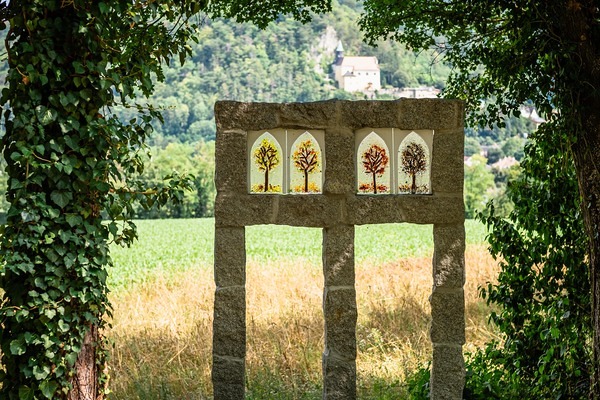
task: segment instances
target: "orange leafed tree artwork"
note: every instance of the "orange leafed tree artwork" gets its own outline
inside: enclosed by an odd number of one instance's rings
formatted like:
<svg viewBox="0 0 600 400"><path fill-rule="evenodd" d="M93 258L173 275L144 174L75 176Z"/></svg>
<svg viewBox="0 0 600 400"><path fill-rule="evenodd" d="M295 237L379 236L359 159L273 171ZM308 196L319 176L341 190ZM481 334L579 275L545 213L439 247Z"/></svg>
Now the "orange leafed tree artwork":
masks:
<svg viewBox="0 0 600 400"><path fill-rule="evenodd" d="M309 184L309 175L319 170L319 152L315 148L313 141L309 139L301 142L292 156L296 169L302 173L304 178L304 184L301 191L305 193L309 193L311 187Z"/></svg>
<svg viewBox="0 0 600 400"><path fill-rule="evenodd" d="M269 172L279 165L280 161L279 152L276 146L267 139L265 138L258 147L254 150L254 159L259 171L264 173L264 182L263 191L268 193L271 189L269 182Z"/></svg>
<svg viewBox="0 0 600 400"><path fill-rule="evenodd" d="M375 195L380 191L387 191L387 187L385 186L378 187L377 182L377 177L382 177L389 162L389 158L385 149L377 144L373 144L362 154L362 163L365 173L373 175L372 176L372 187L369 188L370 185L361 185L360 190L367 192L370 188Z"/></svg>

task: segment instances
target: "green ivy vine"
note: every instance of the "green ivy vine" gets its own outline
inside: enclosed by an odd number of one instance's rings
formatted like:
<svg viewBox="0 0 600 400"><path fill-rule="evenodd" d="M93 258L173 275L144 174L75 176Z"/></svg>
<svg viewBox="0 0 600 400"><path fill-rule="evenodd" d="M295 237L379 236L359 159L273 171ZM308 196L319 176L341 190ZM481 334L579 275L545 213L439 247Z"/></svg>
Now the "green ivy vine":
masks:
<svg viewBox="0 0 600 400"><path fill-rule="evenodd" d="M10 206L0 240L0 287L4 290L0 311L0 343L4 370L0 372L0 398L11 399L77 398L83 392L81 370L92 370L94 397L106 392L105 348L101 334L110 313L106 267L111 264L108 247L111 240L128 245L135 236L135 227L130 220L133 203L139 201L148 206L180 197L189 183L188 179L172 176L163 190L143 188L129 176L143 170L144 141L152 130L151 122L160 114L151 108L138 106L139 117L123 123L111 115L111 107L118 102L128 104L138 91L145 95L152 93L152 77L162 78L161 61L169 61L172 55L187 56L187 42L196 28L189 18L200 10L200 2L53 0L29 0L3 4L1 11L7 35L6 45L9 66L8 87L2 92L3 116L7 131L1 142L9 179L7 196ZM94 353L91 365L78 366L86 338L90 339Z"/></svg>

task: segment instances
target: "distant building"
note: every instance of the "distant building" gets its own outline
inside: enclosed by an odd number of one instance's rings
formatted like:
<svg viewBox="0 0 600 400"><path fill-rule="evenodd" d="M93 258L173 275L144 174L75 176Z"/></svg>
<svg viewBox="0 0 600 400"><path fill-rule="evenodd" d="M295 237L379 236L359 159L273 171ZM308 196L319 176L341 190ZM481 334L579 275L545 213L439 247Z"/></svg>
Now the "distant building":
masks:
<svg viewBox="0 0 600 400"><path fill-rule="evenodd" d="M509 168L515 165L518 165L519 163L514 157L510 156L501 159L495 163L490 166L494 168L501 170Z"/></svg>
<svg viewBox="0 0 600 400"><path fill-rule="evenodd" d="M377 58L373 56L369 57L345 57L343 47L340 40L335 51L335 59L333 65L334 78L337 83L339 88L349 92L369 92L381 90L380 69Z"/></svg>

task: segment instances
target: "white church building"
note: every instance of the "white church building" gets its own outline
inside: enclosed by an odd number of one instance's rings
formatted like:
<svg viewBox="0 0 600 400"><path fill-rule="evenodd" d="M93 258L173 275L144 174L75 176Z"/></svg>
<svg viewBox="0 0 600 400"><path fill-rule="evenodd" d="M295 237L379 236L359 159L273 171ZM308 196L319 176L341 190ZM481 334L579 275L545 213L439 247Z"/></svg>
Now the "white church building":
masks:
<svg viewBox="0 0 600 400"><path fill-rule="evenodd" d="M332 66L335 79L339 88L349 92L365 92L381 90L380 70L377 58L373 56L361 57L344 57L344 49L340 40L335 51L335 59Z"/></svg>

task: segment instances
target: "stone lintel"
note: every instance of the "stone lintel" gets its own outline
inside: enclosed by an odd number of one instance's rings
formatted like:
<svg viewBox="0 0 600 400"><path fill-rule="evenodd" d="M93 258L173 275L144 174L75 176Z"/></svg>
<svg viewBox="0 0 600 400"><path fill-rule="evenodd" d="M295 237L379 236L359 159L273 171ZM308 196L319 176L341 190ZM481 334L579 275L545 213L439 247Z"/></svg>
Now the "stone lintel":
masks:
<svg viewBox="0 0 600 400"><path fill-rule="evenodd" d="M357 225L386 223L447 224L463 223L464 219L464 203L462 197L454 196L416 195L349 195L344 197L323 195L292 195L250 194L218 193L215 208L216 226L239 227L253 225L269 224L314 227L330 227L340 224Z"/></svg>
<svg viewBox="0 0 600 400"><path fill-rule="evenodd" d="M464 221L464 204L462 196L410 195L356 195L348 198L346 209L348 214L348 223L356 225L388 223L409 223L422 224L445 223L460 223Z"/></svg>
<svg viewBox="0 0 600 400"><path fill-rule="evenodd" d="M366 127L381 128L388 127L408 130L431 129L435 130L444 129L462 128L464 119L463 102L458 100L438 99L399 99L394 101L354 101L332 100L304 103L248 103L232 101L218 101L215 105L215 113L217 130L266 130L276 128L303 129L325 129L338 124L355 130Z"/></svg>

